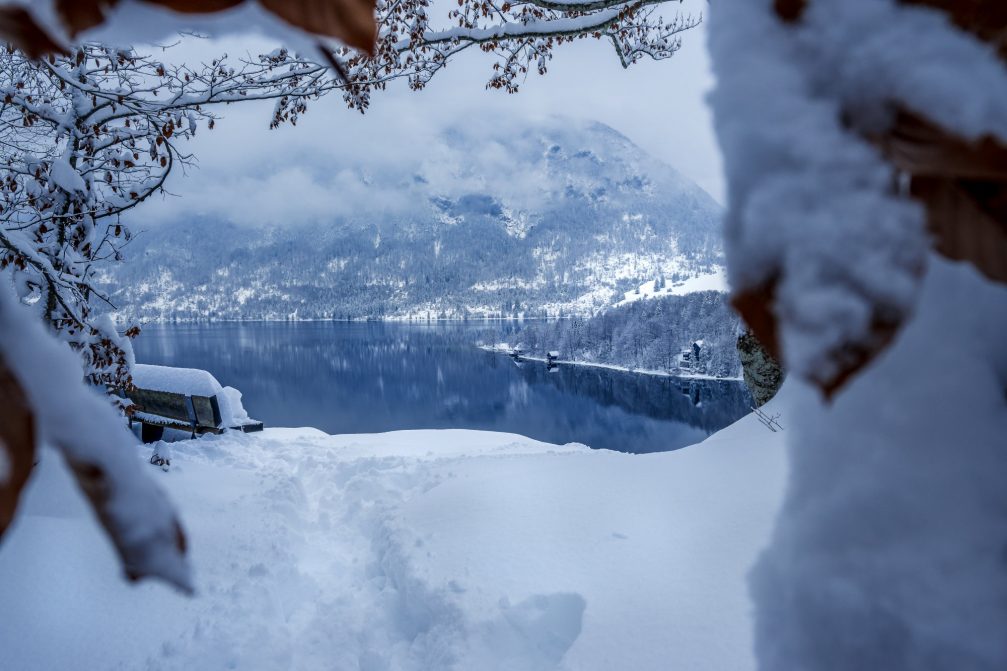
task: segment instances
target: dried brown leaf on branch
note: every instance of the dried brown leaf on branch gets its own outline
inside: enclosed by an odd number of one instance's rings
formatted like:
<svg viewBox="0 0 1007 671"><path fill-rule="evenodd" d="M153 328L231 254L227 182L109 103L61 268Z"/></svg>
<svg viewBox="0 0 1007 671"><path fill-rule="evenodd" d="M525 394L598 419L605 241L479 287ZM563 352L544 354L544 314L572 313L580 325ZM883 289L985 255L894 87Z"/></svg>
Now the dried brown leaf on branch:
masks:
<svg viewBox="0 0 1007 671"><path fill-rule="evenodd" d="M258 0L265 10L290 25L314 35L334 38L363 51L373 53L377 32L375 13L375 0ZM66 50L59 43L59 36L50 35L23 7L4 7L0 1L0 41L6 41L33 57ZM62 21L70 38L74 38L83 31L102 25L121 0L52 0L57 14ZM223 11L254 0L134 0L164 7L176 12L188 14L207 14Z"/></svg>
<svg viewBox="0 0 1007 671"><path fill-rule="evenodd" d="M974 34L982 40L994 46L1002 58L1007 59L1007 4L1001 0L900 0L903 4L923 6L938 10L948 15L951 21L960 28Z"/></svg>
<svg viewBox="0 0 1007 671"><path fill-rule="evenodd" d="M29 12L21 7L0 7L0 40L21 49L33 59L49 53L64 53L65 49L50 37L48 33L39 26Z"/></svg>
<svg viewBox="0 0 1007 671"><path fill-rule="evenodd" d="M22 387L0 358L0 433L0 539L13 520L21 494L33 467L36 452L34 418Z"/></svg>
<svg viewBox="0 0 1007 671"><path fill-rule="evenodd" d="M773 310L775 302L776 279L766 283L758 289L736 292L732 295L731 300L732 307L738 312L756 338L771 356L778 361L782 361L782 354L778 334L778 322Z"/></svg>
<svg viewBox="0 0 1007 671"><path fill-rule="evenodd" d="M774 0L774 9L777 15L784 21L790 23L799 20L803 13L807 4L806 0Z"/></svg>
<svg viewBox="0 0 1007 671"><path fill-rule="evenodd" d="M902 324L880 309L875 309L867 335L859 341L841 343L829 352L831 368L806 377L822 391L826 398L830 398L838 391L869 362L888 346ZM749 327L755 337L776 361L782 361L783 347L779 337L779 319L775 313L776 299L776 281L772 281L755 290L736 292L731 299L732 306Z"/></svg>
<svg viewBox="0 0 1007 671"><path fill-rule="evenodd" d="M55 4L57 13L65 25L70 36L73 37L85 30L99 25L104 22L107 11L111 9L117 4L118 0L56 0Z"/></svg>
<svg viewBox="0 0 1007 671"><path fill-rule="evenodd" d="M925 205L928 228L933 236L935 251L951 259L969 262L990 279L1007 283L1007 143L990 136L967 140L927 119L924 111L900 108L886 134L870 138L892 165L910 178L910 195ZM925 6L946 14L953 24L995 47L1001 60L1007 67L1007 4L999 0L900 0L905 4Z"/></svg>
<svg viewBox="0 0 1007 671"><path fill-rule="evenodd" d="M925 205L928 228L933 236L935 251L949 258L969 262L991 280L1007 283L1007 146L990 137L970 142L942 129L919 115L901 110L886 134L872 139L892 164L910 177L910 195Z"/></svg>
<svg viewBox="0 0 1007 671"><path fill-rule="evenodd" d="M373 53L377 32L374 0L258 0L266 9L294 26L311 33L335 38L368 53Z"/></svg>

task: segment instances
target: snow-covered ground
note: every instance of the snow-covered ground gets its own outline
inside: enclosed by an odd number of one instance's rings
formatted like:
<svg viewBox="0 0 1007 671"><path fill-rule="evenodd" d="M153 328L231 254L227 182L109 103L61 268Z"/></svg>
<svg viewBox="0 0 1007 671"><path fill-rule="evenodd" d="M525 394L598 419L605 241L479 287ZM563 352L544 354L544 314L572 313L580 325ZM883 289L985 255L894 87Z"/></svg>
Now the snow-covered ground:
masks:
<svg viewBox="0 0 1007 671"><path fill-rule="evenodd" d="M663 370L641 369L596 362L558 359L558 355L553 362L557 364L591 367L652 376L686 379L721 380L741 380L742 376L728 377L719 377L711 375L685 372L671 372ZM499 343L492 345L479 345L478 348L490 352L513 355L513 348L507 343ZM547 363L547 358L521 354L520 359Z"/></svg>
<svg viewBox="0 0 1007 671"><path fill-rule="evenodd" d="M746 573L767 538L785 485L783 440L749 416L697 445L669 453L634 455L541 443L517 435L468 431L409 431L384 434L331 436L311 429L269 429L259 434L229 434L173 443L173 469L155 473L180 508L188 531L198 594L189 599L158 584L126 585L119 577L111 549L78 501L59 459L44 451L18 521L0 547L0 597L5 619L0 631L0 669L37 669L635 669L742 670L754 667Z"/></svg>

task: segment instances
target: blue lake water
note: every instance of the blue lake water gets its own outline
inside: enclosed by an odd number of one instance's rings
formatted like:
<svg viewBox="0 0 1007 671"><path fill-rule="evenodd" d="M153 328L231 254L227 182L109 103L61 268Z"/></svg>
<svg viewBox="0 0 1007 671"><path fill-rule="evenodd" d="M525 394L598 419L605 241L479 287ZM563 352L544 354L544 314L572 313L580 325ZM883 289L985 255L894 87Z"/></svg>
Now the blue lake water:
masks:
<svg viewBox="0 0 1007 671"><path fill-rule="evenodd" d="M137 362L207 369L223 384L240 389L248 414L270 426L312 426L329 433L366 433L419 428L462 428L512 432L553 443L581 442L592 447L638 453L673 450L699 441L747 413L750 401L743 384L735 381L684 380L580 366L560 366L552 372L541 362L514 362L508 357L476 349L475 341L498 342L511 324L462 323L414 324L321 322L149 324L134 342Z"/></svg>

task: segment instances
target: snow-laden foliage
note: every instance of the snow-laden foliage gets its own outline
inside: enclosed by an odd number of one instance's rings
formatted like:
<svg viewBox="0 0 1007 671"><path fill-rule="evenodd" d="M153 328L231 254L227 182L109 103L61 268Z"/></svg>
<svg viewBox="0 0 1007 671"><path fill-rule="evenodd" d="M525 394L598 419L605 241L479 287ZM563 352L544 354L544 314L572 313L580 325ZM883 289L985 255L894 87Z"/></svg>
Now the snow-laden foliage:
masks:
<svg viewBox="0 0 1007 671"><path fill-rule="evenodd" d="M349 86L345 95L350 106L366 108L372 92L384 88L391 80L405 78L412 89L421 89L458 54L475 48L495 56L487 87L516 92L529 73L545 74L556 47L580 39L591 38L609 41L624 67L647 57L657 60L671 57L681 46L680 34L698 24L698 19L677 15L667 21L659 10L668 0L588 0L583 2L560 0L460 0L440 20L434 17L430 0L380 0L377 5L379 32L374 56L354 54L343 48Z"/></svg>
<svg viewBox="0 0 1007 671"><path fill-rule="evenodd" d="M509 337L510 346L520 345L528 354L543 357L550 351L558 351L561 359L672 373L708 375L718 377L738 377L741 372L736 346L740 323L727 304L726 294L710 291L637 302L607 310L590 318L577 317L553 322L531 322ZM688 361L682 361L681 354L689 352ZM692 349L697 342L698 356Z"/></svg>
<svg viewBox="0 0 1007 671"><path fill-rule="evenodd" d="M709 39L719 85L712 98L729 181L726 253L737 304L761 340L779 350L789 370L808 381L789 414L790 483L772 541L752 575L751 587L756 603L756 646L760 669L838 669L990 670L1007 666L1007 573L1004 568L1007 383L1007 290L993 281L1007 279L1007 214L1004 182L1007 153L1007 69L1002 2L931 0L724 0L713 17ZM945 256L970 262L954 265L927 251L930 246Z"/></svg>
<svg viewBox="0 0 1007 671"><path fill-rule="evenodd" d="M775 396L783 382L784 374L779 364L766 350L759 340L751 331L746 329L739 335L737 343L737 349L742 368L745 383L751 393L756 408L763 405Z"/></svg>
<svg viewBox="0 0 1007 671"><path fill-rule="evenodd" d="M725 152L729 194L725 243L736 304L771 351L779 350L787 367L831 393L886 346L915 304L931 239L925 225L943 243L948 227L967 240L978 229L968 208L984 210L994 219L1007 217L996 197L1007 144L1007 68L990 46L954 25L947 14L890 0L760 2L729 2L714 19L709 40L719 85L712 96L718 134ZM981 255L1007 259L1007 238L1001 233L996 243L949 256L969 259L982 269ZM948 179L951 192L942 204L934 201L940 190L926 179ZM978 13L963 23L970 28L985 16L995 23L997 13ZM967 14L971 3L939 3L931 3ZM964 221L947 223L948 211Z"/></svg>
<svg viewBox="0 0 1007 671"><path fill-rule="evenodd" d="M35 55L60 49L60 44L93 34L119 41L158 40L171 30L198 30L212 34L260 30L325 64L318 71L331 70L330 88L341 90L349 106L363 111L369 106L371 94L397 79L404 79L412 89L421 89L459 53L477 49L495 56L487 87L516 92L529 73L545 74L556 47L588 37L609 42L624 68L645 58L658 60L670 57L681 47L681 34L699 24L700 18L662 11L672 0L458 0L435 8L430 0L307 0L296 2L274 0L229 0L223 3L194 3L175 0L120 0L69 2L62 0L41 0L30 12L17 6L18 0L0 3L0 39L11 40ZM303 109L302 103L288 100L278 106L278 116ZM214 16L225 8L230 12L222 17Z"/></svg>
<svg viewBox="0 0 1007 671"><path fill-rule="evenodd" d="M21 405L29 411L32 430L22 446L0 441L0 452L5 452L5 460L17 465L26 450L31 456L18 476L12 497L0 481L0 535L16 513L19 492L33 467L36 440L57 450L116 550L126 577L132 580L148 577L160 578L185 591L191 590L191 578L186 558L186 540L173 509L161 489L144 474L135 452L135 438L127 429L122 417L95 391L81 385L79 362L67 346L52 339L26 309L9 298L6 291L0 291L0 375L5 393L3 420L11 422L11 406ZM11 426L5 425L0 435L9 441ZM65 547L61 551L72 557L74 549Z"/></svg>
<svg viewBox="0 0 1007 671"><path fill-rule="evenodd" d="M122 251L133 235L122 216L162 190L171 171L192 161L183 144L202 127L213 128L215 105L267 98L288 101L317 93L318 66L292 58L287 51L234 65L218 59L202 66L169 65L127 49L116 49L100 44L84 44L66 56L51 55L37 62L10 48L0 53L0 95L3 99L0 120L0 266L14 268L14 282L23 302L34 303L54 329L82 355L86 372L92 383L127 385L131 357L129 344L100 313L114 307L94 279L104 263L123 260ZM296 112L284 118L296 124ZM128 329L125 336L134 336L137 329Z"/></svg>

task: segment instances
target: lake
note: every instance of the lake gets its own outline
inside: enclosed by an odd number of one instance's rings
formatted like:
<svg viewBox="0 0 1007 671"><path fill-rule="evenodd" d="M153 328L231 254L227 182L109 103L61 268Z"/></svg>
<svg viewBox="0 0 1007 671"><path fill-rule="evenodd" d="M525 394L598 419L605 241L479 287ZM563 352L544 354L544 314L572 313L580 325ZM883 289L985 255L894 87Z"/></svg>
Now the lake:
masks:
<svg viewBox="0 0 1007 671"><path fill-rule="evenodd" d="M477 349L476 341L497 342L516 327L512 324L446 322L419 325L377 322L220 322L189 324L148 324L134 343L136 362L207 369L223 384L240 389L248 414L269 426L314 427L329 433L366 433L425 428L460 428L510 432L557 444L580 442L592 447L639 453L671 450L695 443L746 414L751 403L745 386L738 381L692 380L638 374L586 366L562 365L550 372L543 362L513 362L509 357Z"/></svg>

